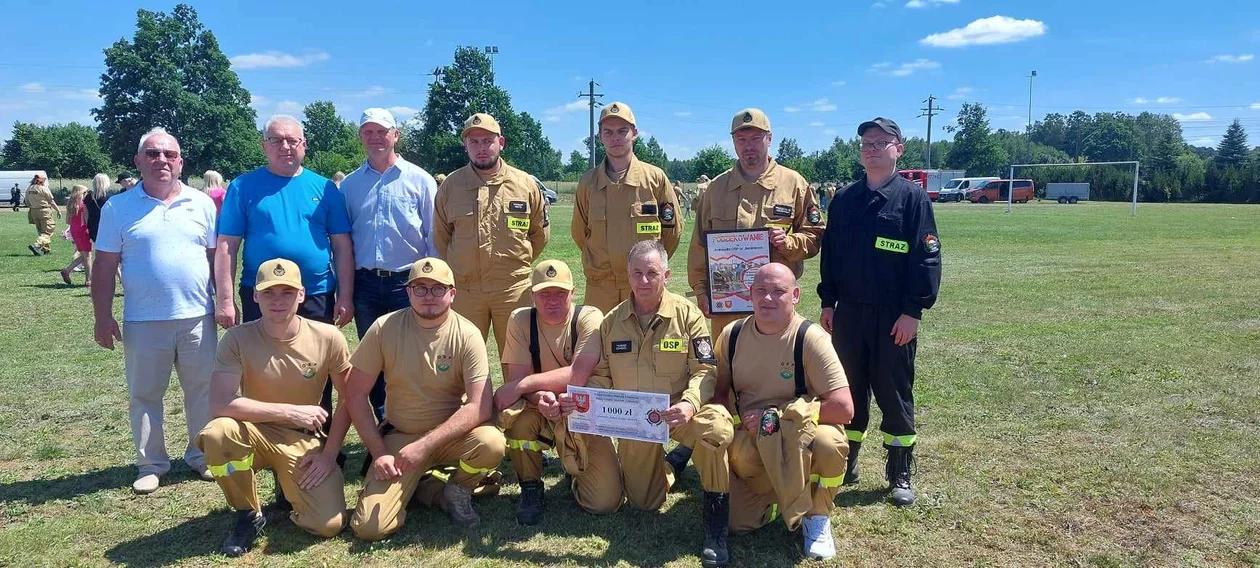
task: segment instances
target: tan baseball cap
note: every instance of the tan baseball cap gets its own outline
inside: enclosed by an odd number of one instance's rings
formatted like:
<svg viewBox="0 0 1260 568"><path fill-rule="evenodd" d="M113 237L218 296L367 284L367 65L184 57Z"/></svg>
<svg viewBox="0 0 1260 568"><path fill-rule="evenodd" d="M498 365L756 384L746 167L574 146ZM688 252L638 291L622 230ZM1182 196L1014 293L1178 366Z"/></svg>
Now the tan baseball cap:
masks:
<svg viewBox="0 0 1260 568"><path fill-rule="evenodd" d="M767 132L771 131L770 121L767 116L762 110L755 108L747 108L736 113L732 120L731 127L731 134L742 128L751 127L759 129Z"/></svg>
<svg viewBox="0 0 1260 568"><path fill-rule="evenodd" d="M485 113L476 113L467 119L464 124L461 134L461 139L471 129L477 128L482 129L497 135L501 135L501 129L499 124L494 117Z"/></svg>
<svg viewBox="0 0 1260 568"><path fill-rule="evenodd" d="M605 106L601 111L599 118L600 126L604 120L608 118L620 118L626 121L631 125L637 128L637 124L632 109L624 103L618 101Z"/></svg>
<svg viewBox="0 0 1260 568"><path fill-rule="evenodd" d="M570 291L574 289L572 274L570 269L565 262L558 260L546 260L538 264L533 270L531 276L531 292L537 292L546 288L554 287Z"/></svg>
<svg viewBox="0 0 1260 568"><path fill-rule="evenodd" d="M254 287L256 291L261 291L274 286L283 285L298 289L304 289L299 268L294 262L281 258L276 258L264 262L259 266Z"/></svg>
<svg viewBox="0 0 1260 568"><path fill-rule="evenodd" d="M411 267L408 278L407 283L409 285L420 279L429 279L441 284L448 286L454 286L454 281L453 274L448 264L444 261L440 259L431 257L426 257L415 262Z"/></svg>

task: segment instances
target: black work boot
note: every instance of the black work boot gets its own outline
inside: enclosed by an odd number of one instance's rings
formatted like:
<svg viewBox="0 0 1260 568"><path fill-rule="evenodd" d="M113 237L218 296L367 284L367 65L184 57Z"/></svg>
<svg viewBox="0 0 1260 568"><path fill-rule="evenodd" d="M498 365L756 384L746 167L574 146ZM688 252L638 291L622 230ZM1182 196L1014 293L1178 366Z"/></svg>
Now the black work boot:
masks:
<svg viewBox="0 0 1260 568"><path fill-rule="evenodd" d="M683 471L686 467L693 453L693 449L689 447L679 444L665 456L666 463L670 465L673 470L676 479L681 476Z"/></svg>
<svg viewBox="0 0 1260 568"><path fill-rule="evenodd" d="M230 557L238 557L249 551L257 537L262 534L262 530L266 524L266 519L260 512L251 510L238 511L236 524L231 534L224 542L221 549L222 553Z"/></svg>
<svg viewBox="0 0 1260 568"><path fill-rule="evenodd" d="M703 511L704 543L701 555L702 565L706 567L722 567L727 566L729 559L727 543L730 504L729 499L729 493L706 492L703 497Z"/></svg>
<svg viewBox="0 0 1260 568"><path fill-rule="evenodd" d="M544 486L541 480L521 481L521 497L517 509L517 521L523 525L537 525L542 515L544 500Z"/></svg>
<svg viewBox="0 0 1260 568"><path fill-rule="evenodd" d="M849 441L849 453L847 459L847 465L845 474L843 480L843 485L851 485L859 483L860 473L858 462L858 456L863 442Z"/></svg>
<svg viewBox="0 0 1260 568"><path fill-rule="evenodd" d="M886 475L891 493L890 497L891 501L895 506L902 507L912 505L916 499L911 483L911 471L913 460L913 446L907 447L889 447L886 471Z"/></svg>

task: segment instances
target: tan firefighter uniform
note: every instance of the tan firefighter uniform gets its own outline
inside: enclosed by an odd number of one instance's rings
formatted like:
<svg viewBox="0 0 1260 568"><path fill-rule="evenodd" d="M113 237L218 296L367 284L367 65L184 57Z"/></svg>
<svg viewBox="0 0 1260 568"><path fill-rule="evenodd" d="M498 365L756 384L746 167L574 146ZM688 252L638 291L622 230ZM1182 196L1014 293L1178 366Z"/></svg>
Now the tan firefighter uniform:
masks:
<svg viewBox="0 0 1260 568"><path fill-rule="evenodd" d="M669 394L671 405L687 400L697 411L687 424L670 432L672 440L694 449L693 457L705 491L727 494L730 475L726 455L733 436L733 422L728 410L720 405L704 404L712 398L716 380L714 369L715 359L710 334L699 308L682 296L665 290L659 309L647 319L636 317L631 299L623 302L608 315L601 326L602 352L601 361L587 385L591 387ZM655 510L662 505L669 489L676 480L676 474L666 462L663 445L632 440L617 440L617 451L626 501L636 509Z"/></svg>
<svg viewBox="0 0 1260 568"><path fill-rule="evenodd" d="M499 172L484 180L470 163L451 173L438 189L435 198L434 226L432 234L437 255L449 264L455 276L455 286L458 290L452 308L477 326L485 341L492 326L500 355L503 348L507 320L514 309L528 305L530 301L527 293L530 265L541 253L549 240L549 221L546 203L534 179L528 174L502 161ZM476 114L465 122L464 130L479 128L499 135L501 127L487 114Z"/></svg>
<svg viewBox="0 0 1260 568"><path fill-rule="evenodd" d="M353 367L371 377L384 372L386 388L386 417L391 429L383 438L388 451L395 454L403 447L417 440L450 418L463 405L467 387L489 379L487 352L480 330L467 319L452 311L440 326L432 329L421 327L414 311L409 307L383 316L370 327L351 358ZM357 538L370 541L385 538L400 529L406 518L405 506L411 498L422 476L431 468L441 465L458 465L452 481L472 491L489 472L497 468L504 455L505 443L502 431L484 423L432 453L427 460L398 478L384 481L367 479L350 524ZM432 279L445 284L453 280L449 268L437 259L422 259L415 264L431 263Z"/></svg>
<svg viewBox="0 0 1260 568"><path fill-rule="evenodd" d="M544 418L535 405L519 400L516 405L500 413L499 423L507 437L508 454L519 482L541 480L542 470L542 452L548 448L555 447L563 462L569 463L572 476L582 480L574 484L573 492L577 501L584 509L610 512L620 505L621 486L615 454L610 440L602 438L606 443L595 442L582 449L588 463L578 463L577 442L567 433L564 420L553 421ZM538 367L534 369L531 351L531 308L522 308L515 311L509 321L503 363L526 366L534 373L550 371L571 365L579 354L599 356L602 313L594 306L583 306L579 315L573 305L566 321L554 327L537 320L538 354ZM546 261L535 268L534 286L546 287L557 275L556 265L564 266L560 261ZM571 285L571 275L567 275L566 281Z"/></svg>
<svg viewBox="0 0 1260 568"><path fill-rule="evenodd" d="M849 451L843 425L818 424L819 397L849 385L827 334L820 326L812 325L806 330L802 347L804 396L797 396L796 369L794 351L803 316L796 315L783 332L773 335L759 333L751 317L743 321L737 340L733 367L728 352L734 323L723 330L717 340L718 374L725 381L731 381L738 416L745 412L775 406L782 412L779 432L772 435L751 434L742 427L737 428L729 453L732 473L730 530L735 533L747 532L765 525L781 515L790 530L795 530L805 515L829 515L834 508L834 498L842 483Z"/></svg>
<svg viewBox="0 0 1260 568"><path fill-rule="evenodd" d="M709 294L709 287L704 232L715 230L766 228L776 227L787 232L787 245L784 251L771 247L769 262L781 263L791 268L798 279L803 273L805 260L817 255L824 223L815 193L809 190L808 184L801 174L771 159L767 170L755 181L745 181L740 164L716 177L701 194L688 259L688 279L694 295ZM736 114L732 122L732 134L740 128L751 127L770 132L770 123L764 113L756 109L748 109ZM725 315L712 313L711 328L720 331L729 323L747 314Z"/></svg>
<svg viewBox="0 0 1260 568"><path fill-rule="evenodd" d="M51 252L52 239L55 232L55 221L54 216L61 216L53 195L46 185L37 185L33 184L28 187L26 195L26 202L28 206L28 223L34 225L37 232L37 239L32 245L46 254Z"/></svg>
<svg viewBox="0 0 1260 568"><path fill-rule="evenodd" d="M578 183L570 233L582 255L582 263L586 278L586 287L583 303L594 306L606 313L631 295L627 267L629 251L635 243L645 240L660 240L670 257L674 254L684 227L679 214L678 199L664 171L653 165L641 161L632 154L629 168L620 180L611 180L606 159L581 177ZM609 118L622 118L634 126L636 122L630 107L615 101L601 110L600 123Z"/></svg>
<svg viewBox="0 0 1260 568"><path fill-rule="evenodd" d="M343 471L336 467L316 488L302 489L298 485L303 473L297 466L306 455L322 451L322 434L280 423L253 423L222 416L211 420L197 437L196 444L205 454L208 468L233 509L261 511L254 471L271 468L285 496L294 506L290 516L294 524L313 534L324 537L336 536L343 528L346 508ZM339 375L350 369L349 350L344 335L334 326L295 316L301 322L297 336L288 340L275 339L266 333L260 319L228 329L218 343L214 373L240 377L240 395L259 402L318 406L330 375ZM299 268L289 260L266 261L260 268L256 289L260 291L277 284L301 288Z"/></svg>

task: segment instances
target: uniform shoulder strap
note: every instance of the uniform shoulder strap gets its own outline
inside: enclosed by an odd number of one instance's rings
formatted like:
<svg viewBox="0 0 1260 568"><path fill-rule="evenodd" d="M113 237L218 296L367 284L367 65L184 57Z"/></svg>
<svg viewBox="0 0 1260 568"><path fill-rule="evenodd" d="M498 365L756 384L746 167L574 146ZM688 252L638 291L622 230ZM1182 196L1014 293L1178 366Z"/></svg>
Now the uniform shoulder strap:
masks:
<svg viewBox="0 0 1260 568"><path fill-rule="evenodd" d="M794 348L795 390L795 396L800 397L805 396L807 392L805 372L803 362L803 353L805 336L812 323L807 319L802 321L798 329L795 341Z"/></svg>
<svg viewBox="0 0 1260 568"><path fill-rule="evenodd" d="M727 352L727 356L728 373L731 378L731 390L735 393L734 382L733 361L735 354L737 341L742 327L749 318L745 317L734 322L728 339Z"/></svg>
<svg viewBox="0 0 1260 568"><path fill-rule="evenodd" d="M529 349L534 373L541 373L541 368L539 334L537 322L537 308L530 307L530 340Z"/></svg>
<svg viewBox="0 0 1260 568"><path fill-rule="evenodd" d="M575 349L578 338L578 320L585 305L579 304L575 305L570 327L570 352L576 357Z"/></svg>

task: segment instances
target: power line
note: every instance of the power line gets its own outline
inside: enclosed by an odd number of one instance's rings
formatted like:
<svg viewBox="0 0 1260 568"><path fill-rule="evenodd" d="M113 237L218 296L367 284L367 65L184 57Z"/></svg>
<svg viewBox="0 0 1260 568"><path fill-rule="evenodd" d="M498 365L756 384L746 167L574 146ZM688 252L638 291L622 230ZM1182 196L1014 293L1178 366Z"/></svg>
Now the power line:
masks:
<svg viewBox="0 0 1260 568"><path fill-rule="evenodd" d="M579 92L579 98L585 97L589 99L590 127L590 132L588 141L589 145L589 154L588 161L590 169L595 167L595 123L594 110L598 103L595 99L604 96L602 93L596 93L595 88L598 84L592 78L589 82L588 91L585 93Z"/></svg>

